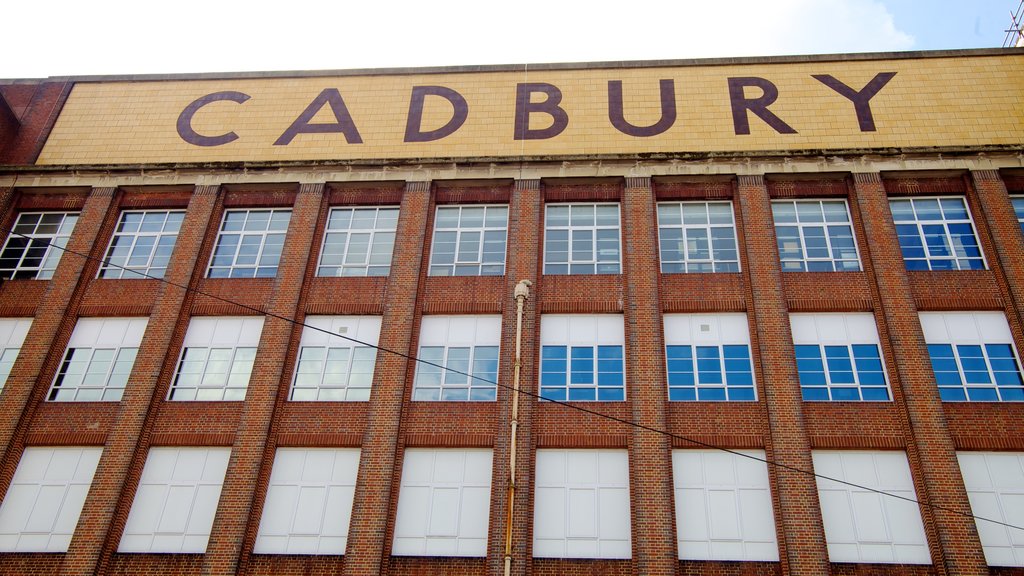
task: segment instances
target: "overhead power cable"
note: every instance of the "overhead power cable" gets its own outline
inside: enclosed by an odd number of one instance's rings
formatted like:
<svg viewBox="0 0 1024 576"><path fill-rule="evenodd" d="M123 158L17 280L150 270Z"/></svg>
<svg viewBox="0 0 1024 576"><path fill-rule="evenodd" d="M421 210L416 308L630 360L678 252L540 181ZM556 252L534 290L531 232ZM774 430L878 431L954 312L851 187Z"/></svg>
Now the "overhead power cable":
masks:
<svg viewBox="0 0 1024 576"><path fill-rule="evenodd" d="M596 411L574 403L544 398L539 394L520 388L519 392L543 402L559 405L580 412L705 448L711 449L763 463L777 468L829 481L936 510L947 512L962 517L1024 531L1024 527L970 513L821 474L734 449L727 448ZM47 245L71 254L150 279L262 315L278 319L334 337L339 338L386 353L391 354L422 364L430 366L511 391L513 387L399 351L389 349L271 312L168 280L112 263L108 260L79 252L47 241ZM31 240L40 240L7 228L8 234Z"/></svg>

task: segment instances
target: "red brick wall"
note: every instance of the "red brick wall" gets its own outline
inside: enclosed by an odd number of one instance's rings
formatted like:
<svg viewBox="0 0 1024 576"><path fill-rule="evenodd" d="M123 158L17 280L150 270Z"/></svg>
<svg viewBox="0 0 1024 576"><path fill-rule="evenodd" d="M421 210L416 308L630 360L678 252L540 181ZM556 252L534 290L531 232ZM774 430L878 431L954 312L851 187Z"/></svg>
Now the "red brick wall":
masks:
<svg viewBox="0 0 1024 576"><path fill-rule="evenodd" d="M36 318L0 402L0 489L5 491L25 445L105 443L105 451L68 554L0 554L0 573L121 574L502 574L508 509L511 395L515 310L512 289L521 278L535 282L525 309L511 557L513 574L713 574L717 575L844 574L1023 574L1023 570L990 570L985 566L972 520L925 506L921 509L935 565L919 568L828 563L813 477L770 468L781 562L681 562L676 559L670 449L690 447L685 438L732 448L761 448L781 463L811 470L810 448L895 449L907 451L919 498L953 509L969 511L953 450L1024 450L1024 406L1017 404L943 404L938 400L917 316L918 310L991 309L1006 311L1018 348L1024 350L1024 242L998 172L953 177L850 175L794 178L629 179L411 183L279 186L272 189L201 187L110 189L0 190L2 222L9 224L20 208L66 208L84 211L69 247L101 257L121 207L160 205L188 208L167 280L208 293L203 295L154 281L95 279L96 263L65 254L53 281L8 281L0 285L0 313ZM286 400L302 330L282 320L267 318L246 402L164 402L191 315L257 314L222 302L220 297L299 321L307 314L382 314L380 346L410 355L418 349L419 319L425 314L501 314L503 318L498 401L493 403L411 403L413 362L379 352L370 403L291 403ZM533 559L532 552L534 450L577 447L629 449L634 558L623 561ZM494 450L488 557L478 559L390 557L404 448L417 446L490 447ZM305 557L251 554L277 446L347 446L363 450L346 556ZM115 553L150 445L231 445L232 456L208 555L122 554ZM874 313L895 400L889 404L803 403L795 376L788 312L861 311ZM662 313L745 312L750 320L758 403L668 403L664 377ZM597 415L535 400L541 313L619 313L626 322L627 401L581 405ZM117 404L48 404L42 400L78 316L147 315L151 318L123 401ZM990 271L907 273L900 256L886 194L967 194ZM770 213L771 198L827 198L848 199L864 270L856 273L781 273ZM742 273L663 275L658 272L656 200L734 198ZM610 276L542 276L544 204L567 201L621 201L623 274ZM463 202L510 203L506 277L444 278L426 276L435 206ZM315 266L330 205L402 204L392 272L388 278L314 278ZM225 206L293 205L287 252L275 280L207 280L204 273ZM675 440L602 418L602 414L670 431Z"/></svg>

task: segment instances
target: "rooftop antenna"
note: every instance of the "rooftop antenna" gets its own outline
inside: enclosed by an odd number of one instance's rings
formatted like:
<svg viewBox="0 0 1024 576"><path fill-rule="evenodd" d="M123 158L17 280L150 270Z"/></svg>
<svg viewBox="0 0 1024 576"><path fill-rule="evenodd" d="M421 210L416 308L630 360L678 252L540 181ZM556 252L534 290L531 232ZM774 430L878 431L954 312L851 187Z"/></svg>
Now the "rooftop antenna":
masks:
<svg viewBox="0 0 1024 576"><path fill-rule="evenodd" d="M1011 26L1006 32L1002 46L1003 48L1014 47L1024 47L1024 0L1020 0L1016 10L1010 11L1011 21Z"/></svg>

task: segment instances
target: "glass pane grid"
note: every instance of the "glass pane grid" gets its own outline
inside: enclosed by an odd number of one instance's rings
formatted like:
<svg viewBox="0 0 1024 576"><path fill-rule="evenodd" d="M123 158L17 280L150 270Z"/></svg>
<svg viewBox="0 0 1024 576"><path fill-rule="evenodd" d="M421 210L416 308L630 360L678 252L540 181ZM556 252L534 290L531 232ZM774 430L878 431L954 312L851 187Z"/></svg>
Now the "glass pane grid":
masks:
<svg viewBox="0 0 1024 576"><path fill-rule="evenodd" d="M783 271L861 271L858 251L846 200L800 200L796 201L772 201L772 208L779 253Z"/></svg>
<svg viewBox="0 0 1024 576"><path fill-rule="evenodd" d="M545 215L544 274L560 275L575 274L621 274L619 204L547 204Z"/></svg>
<svg viewBox="0 0 1024 576"><path fill-rule="evenodd" d="M973 344L929 344L928 349L940 396L943 401L1024 401L1024 383L1017 358L1011 344L1007 343Z"/></svg>
<svg viewBox="0 0 1024 576"><path fill-rule="evenodd" d="M271 210L230 210L225 212L222 224L213 253L208 273L209 278L238 278L275 277L291 213L291 209L273 209Z"/></svg>
<svg viewBox="0 0 1024 576"><path fill-rule="evenodd" d="M442 276L504 275L508 214L508 206L439 206L436 213L429 275Z"/></svg>
<svg viewBox="0 0 1024 576"><path fill-rule="evenodd" d="M48 401L120 401L138 350L135 346L121 348L69 348L47 397Z"/></svg>
<svg viewBox="0 0 1024 576"><path fill-rule="evenodd" d="M625 401L625 390L623 346L619 345L603 346L569 346L547 345L542 347L541 378L541 397L548 400L567 401Z"/></svg>
<svg viewBox="0 0 1024 576"><path fill-rule="evenodd" d="M355 208L333 208L330 213L321 252L317 275L327 277L350 276L387 276L390 270L399 210L397 207L359 207Z"/></svg>
<svg viewBox="0 0 1024 576"><path fill-rule="evenodd" d="M418 364L414 383L413 400L422 401L496 401L499 346L450 347L442 346L421 346L419 358L435 365L422 363Z"/></svg>
<svg viewBox="0 0 1024 576"><path fill-rule="evenodd" d="M78 213L21 213L18 218L0 253L0 279L51 279L79 216Z"/></svg>
<svg viewBox="0 0 1024 576"><path fill-rule="evenodd" d="M802 394L805 401L887 401L891 400L878 346L874 344L830 345L804 344L794 346Z"/></svg>
<svg viewBox="0 0 1024 576"><path fill-rule="evenodd" d="M890 200L890 208L897 231L900 247L908 270L952 270L985 269L986 265L968 208L963 197L939 197L935 198L903 198Z"/></svg>
<svg viewBox="0 0 1024 576"><path fill-rule="evenodd" d="M659 243L662 273L690 273L735 272L740 271L733 213L731 202L678 202L658 204Z"/></svg>
<svg viewBox="0 0 1024 576"><path fill-rule="evenodd" d="M367 346L345 347L320 347L304 346L300 349L291 394L291 401L369 401L370 386L372 382L376 350Z"/></svg>
<svg viewBox="0 0 1024 576"><path fill-rule="evenodd" d="M169 396L172 401L205 400L244 400L255 357L256 347L221 348L190 347L184 350Z"/></svg>
<svg viewBox="0 0 1024 576"><path fill-rule="evenodd" d="M145 278L143 274L157 278L162 278L169 262L184 215L184 211L142 211L140 212L123 212L99 272L99 278Z"/></svg>
<svg viewBox="0 0 1024 576"><path fill-rule="evenodd" d="M669 401L756 401L749 346L745 344L740 345L714 345L710 346L668 345L666 351L669 397Z"/></svg>

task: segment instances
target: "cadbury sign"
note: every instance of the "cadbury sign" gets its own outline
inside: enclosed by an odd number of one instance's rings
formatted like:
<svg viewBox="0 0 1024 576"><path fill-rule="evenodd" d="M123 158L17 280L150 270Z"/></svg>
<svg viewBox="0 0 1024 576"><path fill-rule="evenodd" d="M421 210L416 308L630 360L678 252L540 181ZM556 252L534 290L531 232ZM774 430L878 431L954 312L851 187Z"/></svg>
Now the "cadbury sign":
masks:
<svg viewBox="0 0 1024 576"><path fill-rule="evenodd" d="M492 158L609 156L660 153L859 150L876 148L1020 145L1024 131L1024 70L1019 53L959 56L737 64L425 73L373 73L338 76L77 82L37 162L44 164L85 164Z"/></svg>

